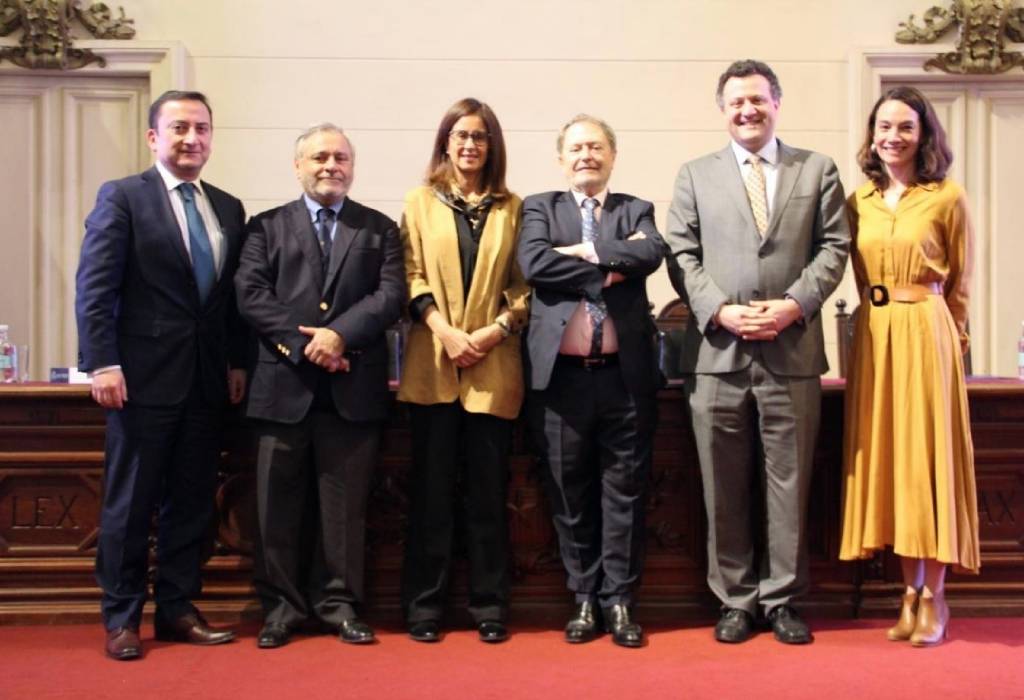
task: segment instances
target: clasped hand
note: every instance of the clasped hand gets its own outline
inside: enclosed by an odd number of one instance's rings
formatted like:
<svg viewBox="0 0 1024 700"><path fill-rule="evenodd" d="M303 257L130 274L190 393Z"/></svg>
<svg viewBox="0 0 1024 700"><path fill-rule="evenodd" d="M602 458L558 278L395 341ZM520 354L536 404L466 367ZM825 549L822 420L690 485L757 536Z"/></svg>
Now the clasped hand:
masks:
<svg viewBox="0 0 1024 700"><path fill-rule="evenodd" d="M440 332L439 336L446 353L453 362L460 368L467 368L482 360L503 338L500 328L495 325L481 327L471 333L449 326Z"/></svg>
<svg viewBox="0 0 1024 700"><path fill-rule="evenodd" d="M351 369L349 360L343 357L345 346L343 338L334 330L324 327L309 327L299 325L298 331L310 338L304 349L304 355L306 359L329 372L335 372L340 371L347 372Z"/></svg>
<svg viewBox="0 0 1024 700"><path fill-rule="evenodd" d="M768 341L773 340L787 327L801 318L802 311L798 303L792 299L774 299L772 300L754 300L749 305L737 304L729 304L722 306L717 315L716 322L730 332L745 340Z"/></svg>

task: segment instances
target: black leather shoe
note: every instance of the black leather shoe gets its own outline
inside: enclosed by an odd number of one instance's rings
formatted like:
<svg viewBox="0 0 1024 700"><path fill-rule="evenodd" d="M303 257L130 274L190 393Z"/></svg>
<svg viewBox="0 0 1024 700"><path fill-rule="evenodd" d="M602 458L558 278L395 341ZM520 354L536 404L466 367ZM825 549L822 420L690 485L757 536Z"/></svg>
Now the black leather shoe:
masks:
<svg viewBox="0 0 1024 700"><path fill-rule="evenodd" d="M258 635L257 644L258 648L268 649L281 647L287 644L290 640L291 632L286 626L278 623L268 623L262 627Z"/></svg>
<svg viewBox="0 0 1024 700"><path fill-rule="evenodd" d="M813 637L808 626L790 605L778 605L770 610L767 616L772 628L775 638L782 643L791 644L805 644L813 642Z"/></svg>
<svg viewBox="0 0 1024 700"><path fill-rule="evenodd" d="M427 620L409 624L408 629L409 636L414 640L420 642L432 643L440 641L440 628L438 622L433 620Z"/></svg>
<svg viewBox="0 0 1024 700"><path fill-rule="evenodd" d="M628 606L621 604L616 604L608 608L604 609L605 629L613 635L613 642L618 645L632 648L641 647L643 643L643 632L640 625L631 621Z"/></svg>
<svg viewBox="0 0 1024 700"><path fill-rule="evenodd" d="M121 627L107 631L105 647L105 652L110 658L122 661L136 659L142 657L142 647L137 628Z"/></svg>
<svg viewBox="0 0 1024 700"><path fill-rule="evenodd" d="M479 637L482 642L491 643L498 643L506 641L509 636L508 630L504 623L497 621L484 621L479 624L478 629Z"/></svg>
<svg viewBox="0 0 1024 700"><path fill-rule="evenodd" d="M198 645L215 645L233 641L235 637L234 631L228 630L220 630L210 627L204 618L196 610L173 620L166 620L158 614L154 618L155 638L160 641L168 641L181 642Z"/></svg>
<svg viewBox="0 0 1024 700"><path fill-rule="evenodd" d="M751 635L753 624L753 617L744 610L733 608L724 608L715 629L714 636L717 641L727 643L740 643L746 641Z"/></svg>
<svg viewBox="0 0 1024 700"><path fill-rule="evenodd" d="M588 602L580 603L574 616L567 624L565 628L565 640L569 643L583 643L592 641L597 637L598 628L594 613L593 603Z"/></svg>
<svg viewBox="0 0 1024 700"><path fill-rule="evenodd" d="M353 619L342 621L338 628L338 634L340 641L352 644L367 644L375 642L375 634L371 627L354 617Z"/></svg>

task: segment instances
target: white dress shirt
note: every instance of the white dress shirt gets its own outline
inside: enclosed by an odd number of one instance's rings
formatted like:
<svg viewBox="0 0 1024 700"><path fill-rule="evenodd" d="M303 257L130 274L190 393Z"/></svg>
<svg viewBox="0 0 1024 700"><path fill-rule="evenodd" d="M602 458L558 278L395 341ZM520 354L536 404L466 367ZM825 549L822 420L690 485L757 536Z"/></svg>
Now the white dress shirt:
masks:
<svg viewBox="0 0 1024 700"><path fill-rule="evenodd" d="M225 240L219 222L198 178L191 183L195 186L196 194L195 200L198 212L203 220L209 237L216 270L219 278L224 265L225 255ZM181 192L176 188L185 181L172 174L161 162L157 160L156 167L167 188L169 200L180 230L185 247L191 259L191 248L189 234Z"/></svg>

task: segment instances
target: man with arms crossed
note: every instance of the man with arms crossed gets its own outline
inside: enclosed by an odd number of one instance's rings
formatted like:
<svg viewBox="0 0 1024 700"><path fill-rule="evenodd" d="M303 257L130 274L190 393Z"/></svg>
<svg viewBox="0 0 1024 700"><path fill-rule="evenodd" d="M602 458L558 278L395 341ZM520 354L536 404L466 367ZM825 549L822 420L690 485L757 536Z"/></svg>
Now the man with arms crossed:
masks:
<svg viewBox="0 0 1024 700"><path fill-rule="evenodd" d="M80 368L91 373L93 398L107 410L104 488L96 562L97 578L103 591L102 612L107 631L106 654L117 660L135 659L142 653L138 632L146 595L150 525L157 506L157 569L154 583L156 639L206 645L232 641L234 632L211 629L190 601L200 593L203 542L212 516L223 410L228 401L240 403L244 392L245 330L238 318L232 284L244 233L244 212L240 201L198 178L210 154L213 130L210 106L202 93L173 91L164 94L150 106L147 141L158 162L146 172L102 185L88 219L76 281Z"/></svg>
<svg viewBox="0 0 1024 700"><path fill-rule="evenodd" d="M768 65L750 60L733 63L720 78L716 95L732 141L726 148L681 166L668 219L669 269L674 286L693 313L685 333L681 361L700 463L708 518L708 584L724 607L714 635L721 643L746 641L760 612L765 613L779 642L798 644L812 642L811 632L790 603L808 587L805 515L820 408L820 375L827 370L819 309L843 276L849 243L842 188L835 164L826 156L781 144L773 135L781 97L780 83ZM761 538L757 512L765 512L766 530ZM754 493L763 493L764 505L753 502Z"/></svg>
<svg viewBox="0 0 1024 700"><path fill-rule="evenodd" d="M567 643L586 642L596 638L600 613L616 644L633 648L643 645L643 629L630 618L634 590L643 566L645 493L650 468L656 413L655 395L663 380L654 360L655 329L649 313L645 279L660 266L667 249L655 226L653 204L628 195L609 192L607 184L616 158L616 135L604 121L580 114L561 129L556 147L571 190L534 195L524 200L518 257L525 278L534 288L527 342L526 370L528 423L545 472L554 524L577 608L565 631Z"/></svg>
<svg viewBox="0 0 1024 700"><path fill-rule="evenodd" d="M257 420L259 443L256 468L260 545L255 580L266 616L257 646L269 649L286 645L294 629L311 616L337 632L342 642L357 644L374 642L374 630L358 619L356 608L363 600L365 511L382 425L391 403L388 381L388 349L385 332L399 317L406 295L402 246L397 225L389 217L346 197L354 177L354 148L338 126L326 123L308 129L296 140L294 170L304 192L300 199L253 217L235 283L241 312L259 337L258 355L246 415ZM317 535L310 557L304 557L302 522L307 512L316 513Z"/></svg>

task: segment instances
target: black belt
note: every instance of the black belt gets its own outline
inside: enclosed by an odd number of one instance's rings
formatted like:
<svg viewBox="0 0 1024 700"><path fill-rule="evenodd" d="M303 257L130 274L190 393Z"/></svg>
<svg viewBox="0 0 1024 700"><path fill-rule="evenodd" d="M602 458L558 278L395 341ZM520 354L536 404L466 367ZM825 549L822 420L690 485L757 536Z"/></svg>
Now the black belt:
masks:
<svg viewBox="0 0 1024 700"><path fill-rule="evenodd" d="M558 354L556 360L556 364L575 367L589 370L593 370L619 365L619 357L617 353L590 356L582 356L562 354Z"/></svg>

